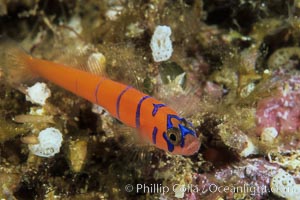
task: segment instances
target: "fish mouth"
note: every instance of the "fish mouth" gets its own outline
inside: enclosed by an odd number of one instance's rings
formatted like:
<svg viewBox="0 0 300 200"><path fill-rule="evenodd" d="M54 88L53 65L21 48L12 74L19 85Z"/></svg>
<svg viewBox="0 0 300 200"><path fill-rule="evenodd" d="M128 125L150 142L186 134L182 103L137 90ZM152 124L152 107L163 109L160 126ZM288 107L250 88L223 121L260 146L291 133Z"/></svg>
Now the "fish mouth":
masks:
<svg viewBox="0 0 300 200"><path fill-rule="evenodd" d="M201 143L200 142L198 138L196 138L193 136L187 137L190 135L187 135L185 139L188 146L186 146L183 150L182 155L186 155L188 156L193 155L199 151Z"/></svg>

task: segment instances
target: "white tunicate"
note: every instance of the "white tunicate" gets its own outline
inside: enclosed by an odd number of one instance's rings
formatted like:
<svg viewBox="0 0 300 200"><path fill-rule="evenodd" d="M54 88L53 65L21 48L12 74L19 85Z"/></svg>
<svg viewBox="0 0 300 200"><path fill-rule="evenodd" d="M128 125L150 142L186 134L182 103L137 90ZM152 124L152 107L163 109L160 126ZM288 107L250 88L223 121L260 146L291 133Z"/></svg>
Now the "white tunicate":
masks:
<svg viewBox="0 0 300 200"><path fill-rule="evenodd" d="M90 72L96 75L103 75L105 72L106 59L104 55L103 54L99 52L100 53L93 53L89 56L87 61L87 65L89 72Z"/></svg>
<svg viewBox="0 0 300 200"><path fill-rule="evenodd" d="M121 6L114 6L110 8L105 14L105 15L109 20L113 21L117 20L118 16L122 13L122 10L125 9Z"/></svg>
<svg viewBox="0 0 300 200"><path fill-rule="evenodd" d="M270 185L271 190L273 194L277 195L277 196L285 198L289 200L295 200L299 199L300 191L299 185L295 183L293 176L283 170L280 170L272 179Z"/></svg>
<svg viewBox="0 0 300 200"><path fill-rule="evenodd" d="M34 145L29 145L29 150L35 155L42 157L50 157L54 155L60 151L60 148L63 140L61 132L58 129L54 128L50 127L52 128L47 128L43 130L39 133L38 139L39 143Z"/></svg>
<svg viewBox="0 0 300 200"><path fill-rule="evenodd" d="M249 83L249 84L242 88L241 93L240 91L240 96L243 98L245 98L251 94L255 88L255 83Z"/></svg>
<svg viewBox="0 0 300 200"><path fill-rule="evenodd" d="M172 46L172 42L170 38L171 34L171 28L168 26L157 26L155 29L153 36L152 35L150 46L152 51L152 55L155 62L159 62L168 60L171 57L173 50Z"/></svg>
<svg viewBox="0 0 300 200"><path fill-rule="evenodd" d="M26 100L31 102L34 103L41 105L45 105L46 99L51 96L51 92L50 90L45 83L36 82L33 86L27 88L26 91L27 92L26 96Z"/></svg>
<svg viewBox="0 0 300 200"><path fill-rule="evenodd" d="M253 155L258 153L258 149L257 148L253 143L249 137L246 138L246 142L247 146L239 153L242 157L248 157L249 155Z"/></svg>
<svg viewBox="0 0 300 200"><path fill-rule="evenodd" d="M264 142L270 143L274 141L274 139L278 136L278 132L275 127L266 127L268 128L264 128L261 134L261 140Z"/></svg>
<svg viewBox="0 0 300 200"><path fill-rule="evenodd" d="M80 34L81 33L83 29L81 25L81 18L78 16L73 16L70 20L68 24L68 27L72 28L77 34ZM70 31L69 34L70 37L74 38L78 37L74 32Z"/></svg>
<svg viewBox="0 0 300 200"><path fill-rule="evenodd" d="M184 185L179 185L175 188L174 193L175 191L175 197L180 199L184 198L185 191L186 189Z"/></svg>

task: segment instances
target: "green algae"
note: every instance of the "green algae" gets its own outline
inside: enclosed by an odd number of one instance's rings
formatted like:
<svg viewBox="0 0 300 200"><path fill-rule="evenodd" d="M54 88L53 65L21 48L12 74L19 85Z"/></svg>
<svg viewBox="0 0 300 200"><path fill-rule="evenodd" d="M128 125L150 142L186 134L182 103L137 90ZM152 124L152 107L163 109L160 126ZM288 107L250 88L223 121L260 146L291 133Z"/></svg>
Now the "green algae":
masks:
<svg viewBox="0 0 300 200"><path fill-rule="evenodd" d="M24 126L9 122L2 118L2 120L0 117L0 143L1 143L14 138L17 136L22 135L28 132L28 128L25 128Z"/></svg>

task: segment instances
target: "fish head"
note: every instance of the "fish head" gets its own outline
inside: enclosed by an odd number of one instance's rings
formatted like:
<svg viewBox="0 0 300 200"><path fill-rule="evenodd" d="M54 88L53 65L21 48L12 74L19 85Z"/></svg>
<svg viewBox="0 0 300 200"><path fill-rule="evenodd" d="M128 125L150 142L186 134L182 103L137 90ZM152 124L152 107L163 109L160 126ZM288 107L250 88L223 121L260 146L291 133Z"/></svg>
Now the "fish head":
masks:
<svg viewBox="0 0 300 200"><path fill-rule="evenodd" d="M200 147L200 141L197 136L195 129L192 124L193 123L188 122L185 118L182 118L176 115L168 115L167 124L167 129L163 134L163 136L167 144L167 148L170 153L175 154L186 155L188 156L197 153Z"/></svg>

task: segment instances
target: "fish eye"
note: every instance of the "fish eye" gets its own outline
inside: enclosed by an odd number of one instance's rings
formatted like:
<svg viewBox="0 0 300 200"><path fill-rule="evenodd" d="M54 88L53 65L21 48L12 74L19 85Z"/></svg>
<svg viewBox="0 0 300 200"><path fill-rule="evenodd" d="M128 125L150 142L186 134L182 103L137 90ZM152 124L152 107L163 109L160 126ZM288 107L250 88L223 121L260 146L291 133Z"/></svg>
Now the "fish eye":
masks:
<svg viewBox="0 0 300 200"><path fill-rule="evenodd" d="M170 142L174 145L178 145L180 143L181 139L181 133L179 129L175 127L171 128L167 130L167 135L169 139Z"/></svg>

